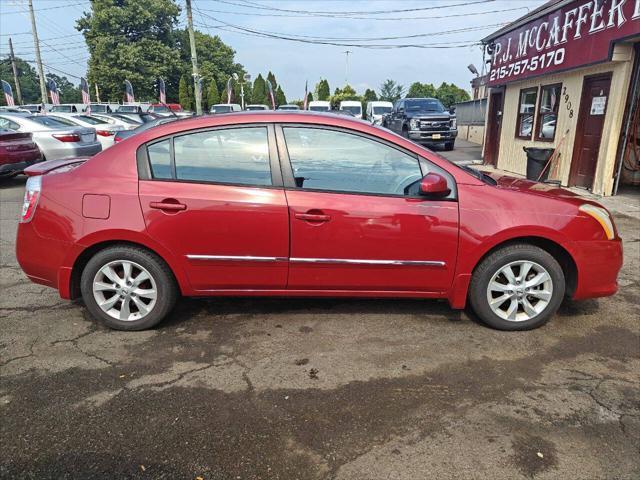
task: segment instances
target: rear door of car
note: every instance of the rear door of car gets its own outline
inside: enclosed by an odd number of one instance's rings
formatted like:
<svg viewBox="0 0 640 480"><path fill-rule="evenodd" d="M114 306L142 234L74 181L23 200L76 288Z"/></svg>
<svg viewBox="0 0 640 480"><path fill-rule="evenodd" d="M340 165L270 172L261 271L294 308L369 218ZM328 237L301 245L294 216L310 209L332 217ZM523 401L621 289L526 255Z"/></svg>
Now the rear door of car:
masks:
<svg viewBox="0 0 640 480"><path fill-rule="evenodd" d="M349 130L322 126L286 124L277 127L277 137L290 216L290 260L288 288L292 290L387 291L442 292L451 286L456 262L458 235L458 207L455 181L450 174L428 161L380 139ZM420 179L429 172L436 172L446 177L452 193L446 198L430 199L418 194Z"/></svg>
<svg viewBox="0 0 640 480"><path fill-rule="evenodd" d="M286 284L288 264L289 237L288 212L275 145L273 125L250 124L183 132L150 142L139 149L139 167L140 171L139 194L148 234L178 256L185 267L190 283L195 290L282 289Z"/></svg>

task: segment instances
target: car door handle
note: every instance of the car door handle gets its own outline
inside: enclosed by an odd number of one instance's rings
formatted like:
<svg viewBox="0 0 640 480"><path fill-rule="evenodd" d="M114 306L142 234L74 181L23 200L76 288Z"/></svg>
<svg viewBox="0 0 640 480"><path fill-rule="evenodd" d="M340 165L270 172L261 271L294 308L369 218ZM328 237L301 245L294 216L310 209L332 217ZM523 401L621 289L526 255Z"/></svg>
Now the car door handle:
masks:
<svg viewBox="0 0 640 480"><path fill-rule="evenodd" d="M327 222L332 218L328 215L322 214L300 213L297 213L294 215L296 219L302 220L310 222Z"/></svg>
<svg viewBox="0 0 640 480"><path fill-rule="evenodd" d="M160 202L150 202L150 208L158 209L168 211L181 211L186 210L187 206L176 201L169 201L165 200Z"/></svg>

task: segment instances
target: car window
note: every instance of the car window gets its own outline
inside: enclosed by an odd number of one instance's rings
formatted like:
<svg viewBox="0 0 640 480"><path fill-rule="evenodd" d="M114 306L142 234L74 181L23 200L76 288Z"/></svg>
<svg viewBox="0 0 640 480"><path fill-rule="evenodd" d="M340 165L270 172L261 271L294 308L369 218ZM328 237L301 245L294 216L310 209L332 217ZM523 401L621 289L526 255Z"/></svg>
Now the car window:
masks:
<svg viewBox="0 0 640 480"><path fill-rule="evenodd" d="M147 149L153 178L164 179L172 179L170 143L170 138L162 141L149 145Z"/></svg>
<svg viewBox="0 0 640 480"><path fill-rule="evenodd" d="M177 178L182 180L268 186L272 185L267 132L267 127L247 127L208 131L195 133L174 137L174 154L176 174Z"/></svg>
<svg viewBox="0 0 640 480"><path fill-rule="evenodd" d="M8 129L13 130L19 130L20 126L20 125L8 119L0 117L0 128Z"/></svg>
<svg viewBox="0 0 640 480"><path fill-rule="evenodd" d="M417 195L422 174L417 158L384 144L358 135L339 131L300 127L284 127L283 129L295 180L298 187L308 189L396 195Z"/></svg>
<svg viewBox="0 0 640 480"><path fill-rule="evenodd" d="M57 128L69 126L77 126L73 123L65 120L64 121L58 117L54 118L50 116L31 116L27 118L36 123L46 126Z"/></svg>
<svg viewBox="0 0 640 480"><path fill-rule="evenodd" d="M54 119L59 122L67 126L78 126L79 124L78 122L72 119L57 116L53 116Z"/></svg>
<svg viewBox="0 0 640 480"><path fill-rule="evenodd" d="M92 116L86 115L81 115L77 117L85 122L93 125L98 124L106 124L109 123L105 121Z"/></svg>

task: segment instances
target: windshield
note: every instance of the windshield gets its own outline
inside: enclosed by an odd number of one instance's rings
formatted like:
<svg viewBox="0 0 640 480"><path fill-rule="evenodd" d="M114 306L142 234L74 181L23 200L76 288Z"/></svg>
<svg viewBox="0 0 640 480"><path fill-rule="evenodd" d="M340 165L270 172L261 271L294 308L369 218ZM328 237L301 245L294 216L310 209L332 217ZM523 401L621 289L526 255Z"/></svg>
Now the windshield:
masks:
<svg viewBox="0 0 640 480"><path fill-rule="evenodd" d="M98 118L86 115L79 115L81 116L76 117L85 122L93 125L98 124L107 124L108 122Z"/></svg>
<svg viewBox="0 0 640 480"><path fill-rule="evenodd" d="M497 181L492 177L485 173L481 171L466 165L462 165L451 162L455 166L462 169L476 178L482 181L487 184L492 185L497 185Z"/></svg>
<svg viewBox="0 0 640 480"><path fill-rule="evenodd" d="M344 111L348 111L355 115L356 115L360 114L362 110L361 106L341 106L340 109Z"/></svg>
<svg viewBox="0 0 640 480"><path fill-rule="evenodd" d="M170 110L166 106L162 105L157 105L159 106L153 106L153 112L169 112Z"/></svg>
<svg viewBox="0 0 640 480"><path fill-rule="evenodd" d="M52 107L51 112L71 113L73 111L73 107L69 105L57 105Z"/></svg>
<svg viewBox="0 0 640 480"><path fill-rule="evenodd" d="M228 105L218 105L211 107L210 113L227 113L232 111L232 107Z"/></svg>
<svg viewBox="0 0 640 480"><path fill-rule="evenodd" d="M90 107L93 112L100 113L105 113L109 110L106 109L109 108L105 105L90 105Z"/></svg>
<svg viewBox="0 0 640 480"><path fill-rule="evenodd" d="M435 99L418 99L414 100L405 100L405 107L406 111L413 111L436 112L441 113L445 112L445 108L439 100Z"/></svg>
<svg viewBox="0 0 640 480"><path fill-rule="evenodd" d="M136 113L139 111L139 107L137 106L120 106L117 110L117 112L128 113Z"/></svg>
<svg viewBox="0 0 640 480"><path fill-rule="evenodd" d="M279 110L299 110L299 107L295 106L285 106L287 105L278 107Z"/></svg>
<svg viewBox="0 0 640 480"><path fill-rule="evenodd" d="M75 124L67 120L64 120L58 117L55 118L46 116L30 116L29 119L30 120L41 125L56 128L60 128L70 126L78 126Z"/></svg>
<svg viewBox="0 0 640 480"><path fill-rule="evenodd" d="M391 112L392 108L388 106L374 106L373 109L373 114L378 115L386 114L387 113Z"/></svg>
<svg viewBox="0 0 640 480"><path fill-rule="evenodd" d="M259 110L265 110L265 108L261 106L248 106L247 105L246 110L250 111Z"/></svg>
<svg viewBox="0 0 640 480"><path fill-rule="evenodd" d="M125 123L133 125L139 125L140 123L141 122L137 122L132 119L129 118L121 115L113 115L113 117L114 119L123 123Z"/></svg>
<svg viewBox="0 0 640 480"><path fill-rule="evenodd" d="M329 111L329 106L310 106L309 109L311 111Z"/></svg>
<svg viewBox="0 0 640 480"><path fill-rule="evenodd" d="M37 112L40 110L40 106L38 105L25 105L23 108L30 111L31 112Z"/></svg>

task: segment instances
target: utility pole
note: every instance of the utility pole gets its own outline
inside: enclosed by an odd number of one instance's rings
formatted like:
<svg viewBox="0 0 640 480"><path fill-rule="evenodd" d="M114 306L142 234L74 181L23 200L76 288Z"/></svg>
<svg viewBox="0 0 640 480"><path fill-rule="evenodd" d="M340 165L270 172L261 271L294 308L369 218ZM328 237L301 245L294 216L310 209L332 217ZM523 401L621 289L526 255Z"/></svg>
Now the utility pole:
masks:
<svg viewBox="0 0 640 480"><path fill-rule="evenodd" d="M34 12L32 1L33 0L29 0L28 4L29 8L31 23L33 37L34 41L35 51L35 57L38 70L42 102L44 104L48 103L45 79L42 62L41 59L39 43Z"/></svg>
<svg viewBox="0 0 640 480"><path fill-rule="evenodd" d="M23 104L20 85L18 79L17 68L16 66L14 52L11 38L9 38L9 42L10 56L13 73L15 86L16 86L16 91L18 102L21 106Z"/></svg>
<svg viewBox="0 0 640 480"><path fill-rule="evenodd" d="M202 115L201 93L197 56L194 31L193 26L191 0L185 0L187 15L187 21L190 43L191 56L193 71L194 88L196 107L196 115Z"/></svg>
<svg viewBox="0 0 640 480"><path fill-rule="evenodd" d="M342 52L346 54L345 76L345 85L348 85L348 81L349 65L349 54L351 54L353 52L348 50L344 52Z"/></svg>

